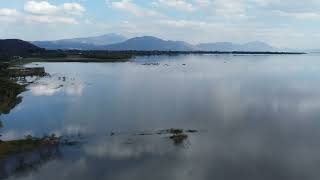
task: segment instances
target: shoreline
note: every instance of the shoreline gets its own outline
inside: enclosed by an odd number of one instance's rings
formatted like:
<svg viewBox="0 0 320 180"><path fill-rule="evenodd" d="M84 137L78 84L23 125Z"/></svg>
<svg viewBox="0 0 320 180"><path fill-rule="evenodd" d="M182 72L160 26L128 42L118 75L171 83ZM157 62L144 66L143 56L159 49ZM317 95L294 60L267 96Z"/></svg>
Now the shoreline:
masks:
<svg viewBox="0 0 320 180"><path fill-rule="evenodd" d="M15 59L11 60L10 64L21 63L44 62L74 62L91 63L89 62L98 63L109 63L126 62L130 62L133 58L147 56L168 56L191 55L304 55L309 53L301 52L257 52L235 51L229 51L231 52L225 51L86 51L70 50L62 51L47 51L43 54L36 55L27 57L22 57L19 59Z"/></svg>
<svg viewBox="0 0 320 180"><path fill-rule="evenodd" d="M76 62L91 63L89 62L96 63L109 63L124 62L128 62L131 60L129 59L106 59L88 58L80 58L82 57L76 58L67 58L69 57L63 58L39 58L35 57L35 58L30 57L32 58L27 57L29 58L24 58L19 61L23 63L41 62Z"/></svg>

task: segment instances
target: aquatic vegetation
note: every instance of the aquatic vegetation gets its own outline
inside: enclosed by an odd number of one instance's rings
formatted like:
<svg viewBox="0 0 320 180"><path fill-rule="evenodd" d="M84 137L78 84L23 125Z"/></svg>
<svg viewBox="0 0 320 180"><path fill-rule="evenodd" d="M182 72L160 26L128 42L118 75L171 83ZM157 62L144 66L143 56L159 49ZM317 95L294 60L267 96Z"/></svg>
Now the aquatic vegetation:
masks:
<svg viewBox="0 0 320 180"><path fill-rule="evenodd" d="M141 65L148 66L159 66L161 64L157 62L152 62L154 63L144 63Z"/></svg>
<svg viewBox="0 0 320 180"><path fill-rule="evenodd" d="M190 129L190 130L185 131L188 133L199 133L197 132L199 131L195 130Z"/></svg>
<svg viewBox="0 0 320 180"><path fill-rule="evenodd" d="M131 135L139 136L143 136L160 135L168 135L169 139L173 140L173 141L175 145L179 145L183 143L183 142L189 138L188 134L198 133L199 132L198 130L190 129L189 130L170 128L172 129L168 129L156 131L145 131L138 133L133 134ZM113 136L122 134L124 133L118 133L112 132L111 131L110 136Z"/></svg>
<svg viewBox="0 0 320 180"><path fill-rule="evenodd" d="M18 84L4 77L0 77L0 115L3 114L7 114L18 104L22 101L22 97L18 97L18 95L24 91L25 91L25 86L21 85Z"/></svg>
<svg viewBox="0 0 320 180"><path fill-rule="evenodd" d="M27 76L34 76L41 77L47 75L48 75L43 67L28 68L18 67L11 67L9 66L13 64L5 63L0 63L0 115L2 114L6 114L10 113L11 109L12 109L22 101L22 97L19 97L19 93L20 94L26 90L26 86L24 85L19 84L15 81L19 79L19 77L24 78Z"/></svg>
<svg viewBox="0 0 320 180"><path fill-rule="evenodd" d="M175 145L179 145L183 143L188 137L188 135L184 133L184 130L182 129L168 129L170 130L166 130L171 134L174 134L168 138L172 139Z"/></svg>
<svg viewBox="0 0 320 180"><path fill-rule="evenodd" d="M174 134L179 134L183 133L183 129L169 129L169 131L168 129L169 133Z"/></svg>
<svg viewBox="0 0 320 180"><path fill-rule="evenodd" d="M169 138L173 140L175 145L179 145L183 143L188 137L188 135L187 134L179 133L180 134L175 134L171 136L169 136L171 137Z"/></svg>

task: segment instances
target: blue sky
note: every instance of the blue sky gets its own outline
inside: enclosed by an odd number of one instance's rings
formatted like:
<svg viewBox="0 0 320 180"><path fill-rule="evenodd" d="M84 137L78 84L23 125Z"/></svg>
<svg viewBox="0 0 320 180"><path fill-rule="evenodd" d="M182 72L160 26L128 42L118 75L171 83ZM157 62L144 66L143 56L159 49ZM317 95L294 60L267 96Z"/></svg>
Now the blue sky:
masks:
<svg viewBox="0 0 320 180"><path fill-rule="evenodd" d="M257 40L267 42L277 47L300 48L320 48L320 0L314 0L46 0L0 0L0 38L18 38L26 40L46 40L99 35L109 33L118 33L129 37L147 35L151 35L166 39L186 41L192 43L230 41L240 43Z"/></svg>

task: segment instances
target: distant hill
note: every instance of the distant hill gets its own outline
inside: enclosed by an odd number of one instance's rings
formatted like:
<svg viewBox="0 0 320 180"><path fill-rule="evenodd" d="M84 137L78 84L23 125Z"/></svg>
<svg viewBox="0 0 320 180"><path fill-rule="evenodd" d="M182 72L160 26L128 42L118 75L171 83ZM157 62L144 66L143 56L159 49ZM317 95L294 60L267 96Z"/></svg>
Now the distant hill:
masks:
<svg viewBox="0 0 320 180"><path fill-rule="evenodd" d="M117 51L134 50L139 51L155 51L153 50L162 51L190 51L195 50L195 47L192 45L182 41L172 41L162 40L162 39L150 36L144 36L142 37L136 37L128 40L124 42L110 45L104 47L104 49L108 50Z"/></svg>
<svg viewBox="0 0 320 180"><path fill-rule="evenodd" d="M41 52L45 50L43 49L38 47L28 42L16 39L3 39L5 40L0 40L0 59L4 59L11 58L14 56L27 56L31 54Z"/></svg>
<svg viewBox="0 0 320 180"><path fill-rule="evenodd" d="M98 46L100 46L112 44L123 42L127 40L127 38L121 35L112 33L110 34L106 34L104 35L91 37L81 38L68 39L62 40L60 40L66 42L81 43L86 44L90 44Z"/></svg>
<svg viewBox="0 0 320 180"><path fill-rule="evenodd" d="M103 49L109 50L120 51L126 50L149 51L157 50L160 51L226 51L239 51L256 52L277 51L279 50L271 46L266 43L257 41L244 44L237 44L229 42L205 43L196 45L192 45L182 41L169 41L163 40L159 38L150 36L145 36L141 37L137 37L133 38L121 43L113 44L104 47Z"/></svg>
<svg viewBox="0 0 320 180"><path fill-rule="evenodd" d="M92 37L79 38L69 39L65 39L53 41L37 41L31 42L34 44L40 47L48 49L70 49L89 50L94 50L103 48L101 46L109 45L110 44L119 43L124 41L128 39L127 38L121 35L115 34L106 34L104 35Z"/></svg>
<svg viewBox="0 0 320 180"><path fill-rule="evenodd" d="M123 36L116 34L106 34L106 35L91 37L69 39L65 39L53 41L36 41L32 43L42 48L49 49L49 50L60 49L71 50L69 49L88 50L103 50L122 51L126 50L147 51L155 51L153 50L162 51L223 51L225 52L230 51L265 52L280 51L280 49L275 48L268 44L263 42L258 41L250 42L243 44L238 44L230 42L225 42L205 43L194 45L182 41L178 41L164 40L156 37L150 36L136 37L129 39Z"/></svg>
<svg viewBox="0 0 320 180"><path fill-rule="evenodd" d="M206 43L197 45L198 49L205 51L247 51L251 52L256 51L254 52L271 51L278 51L278 49L271 46L266 43L257 41L253 42L251 42L244 44L237 44L229 42L224 42L210 43Z"/></svg>
<svg viewBox="0 0 320 180"><path fill-rule="evenodd" d="M71 42L62 41L58 40L60 41L38 41L32 42L33 44L38 46L42 48L44 48L48 50L55 50L59 49L68 50L74 49L81 50L94 50L99 49L102 47L96 45L83 43Z"/></svg>

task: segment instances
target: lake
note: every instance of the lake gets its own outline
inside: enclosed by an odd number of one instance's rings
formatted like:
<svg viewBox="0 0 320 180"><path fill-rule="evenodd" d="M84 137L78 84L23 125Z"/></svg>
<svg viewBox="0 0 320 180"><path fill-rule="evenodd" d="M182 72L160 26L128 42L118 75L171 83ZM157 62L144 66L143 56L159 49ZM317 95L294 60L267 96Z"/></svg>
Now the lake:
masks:
<svg viewBox="0 0 320 180"><path fill-rule="evenodd" d="M101 179L129 179L133 180L150 179L156 180L183 179L209 180L213 179L234 180L283 180L320 179L320 147L320 56L313 54L307 55L192 55L170 56L138 57L127 63L32 63L25 66L44 66L50 76L31 80L36 81L28 86L28 91L21 94L22 102L7 115L0 116L4 127L0 129L1 140L15 140L30 135L40 137L47 134L53 134L80 139L81 143L74 146L43 150L24 154L25 158L10 157L0 163L0 179L38 180ZM188 134L188 139L178 146L166 135L152 133L171 128L194 129L197 133Z"/></svg>

